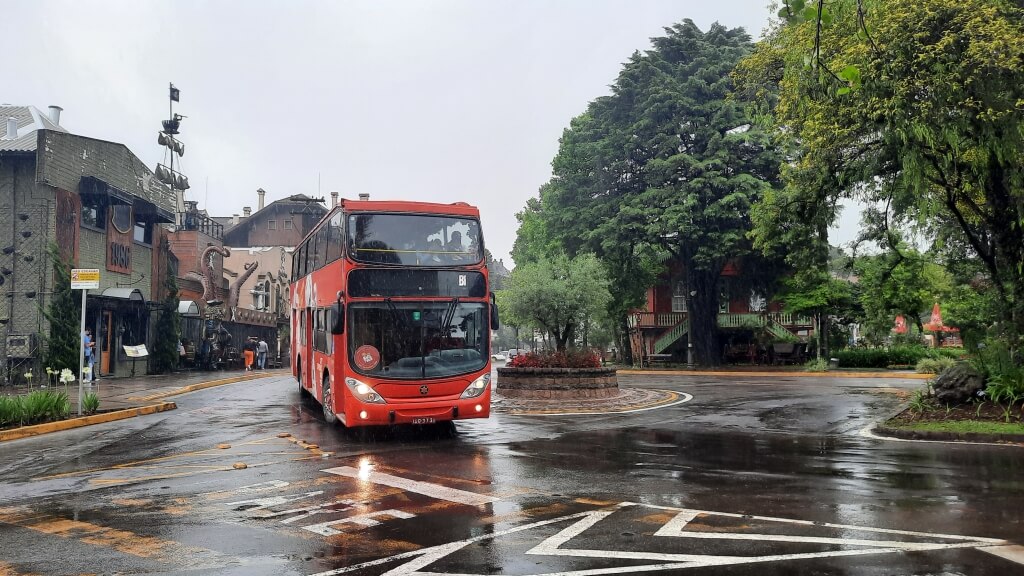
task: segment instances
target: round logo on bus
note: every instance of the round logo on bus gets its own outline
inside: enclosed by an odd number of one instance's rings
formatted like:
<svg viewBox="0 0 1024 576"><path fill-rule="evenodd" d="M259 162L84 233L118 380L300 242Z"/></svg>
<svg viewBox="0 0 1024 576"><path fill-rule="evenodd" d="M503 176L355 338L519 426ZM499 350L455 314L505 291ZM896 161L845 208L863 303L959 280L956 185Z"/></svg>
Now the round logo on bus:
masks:
<svg viewBox="0 0 1024 576"><path fill-rule="evenodd" d="M354 362L359 369L366 371L374 369L380 363L380 353L373 345L363 345L356 350L354 356Z"/></svg>

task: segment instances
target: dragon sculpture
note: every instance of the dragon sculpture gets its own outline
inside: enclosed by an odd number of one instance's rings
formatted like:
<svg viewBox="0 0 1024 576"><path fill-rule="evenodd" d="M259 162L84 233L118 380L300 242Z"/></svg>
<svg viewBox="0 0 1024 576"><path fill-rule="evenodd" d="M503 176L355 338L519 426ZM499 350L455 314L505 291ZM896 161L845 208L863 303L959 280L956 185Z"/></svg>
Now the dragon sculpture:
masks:
<svg viewBox="0 0 1024 576"><path fill-rule="evenodd" d="M215 270L213 254L218 253L224 258L230 257L231 252L229 248L216 246L209 246L203 252L200 259L203 273L199 274L195 272L189 272L184 276L189 279L201 282L203 288L202 301L208 302L216 299L216 285Z"/></svg>
<svg viewBox="0 0 1024 576"><path fill-rule="evenodd" d="M218 280L215 276L214 254L220 254L224 259L232 255L229 247L208 246L201 255L202 275L195 272L188 272L185 277L202 283L203 289L202 300L207 303L216 299L216 287ZM258 260L244 265L244 272L233 282L229 286L226 308L231 310L231 319L234 320L234 310L239 305L241 287L244 283L255 271L259 266Z"/></svg>
<svg viewBox="0 0 1024 576"><path fill-rule="evenodd" d="M253 273L258 267L259 263L258 261L254 261L244 265L244 271L235 281L230 284L229 289L228 305L232 310L238 306L240 298L240 291L243 284Z"/></svg>

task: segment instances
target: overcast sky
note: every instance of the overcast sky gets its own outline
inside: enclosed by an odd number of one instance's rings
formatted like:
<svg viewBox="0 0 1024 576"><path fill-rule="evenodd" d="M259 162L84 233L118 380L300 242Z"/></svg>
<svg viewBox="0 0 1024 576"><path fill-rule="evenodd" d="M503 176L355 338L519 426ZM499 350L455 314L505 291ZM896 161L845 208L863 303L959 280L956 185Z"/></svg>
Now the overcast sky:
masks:
<svg viewBox="0 0 1024 576"><path fill-rule="evenodd" d="M0 86L0 103L63 107L62 124L74 133L124 143L151 167L164 158L155 136L168 112L168 81L182 90L175 111L187 116L180 136L187 146L182 166L193 187L185 194L215 215L231 215L257 203L257 187L268 191L268 202L298 193L327 197L334 190L351 199L366 191L375 199L402 199L444 202L467 201L481 207L485 237L492 252L508 263L517 225L514 215L548 178L562 129L593 99L607 93L623 62L665 27L688 17L705 30L713 22L746 29L757 39L768 21L768 0L686 1L682 0L322 1L257 2L4 0L0 52L6 55Z"/></svg>

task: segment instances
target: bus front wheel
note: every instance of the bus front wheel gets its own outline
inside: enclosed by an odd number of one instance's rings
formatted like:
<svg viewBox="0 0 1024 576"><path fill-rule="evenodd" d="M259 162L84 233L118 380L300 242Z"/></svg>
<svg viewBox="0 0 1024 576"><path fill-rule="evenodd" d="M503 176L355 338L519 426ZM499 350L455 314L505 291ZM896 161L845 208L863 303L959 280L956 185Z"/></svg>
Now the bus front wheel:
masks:
<svg viewBox="0 0 1024 576"><path fill-rule="evenodd" d="M322 390L322 404L325 421L330 424L336 423L337 418L332 409L332 396L329 376L325 374L323 379Z"/></svg>

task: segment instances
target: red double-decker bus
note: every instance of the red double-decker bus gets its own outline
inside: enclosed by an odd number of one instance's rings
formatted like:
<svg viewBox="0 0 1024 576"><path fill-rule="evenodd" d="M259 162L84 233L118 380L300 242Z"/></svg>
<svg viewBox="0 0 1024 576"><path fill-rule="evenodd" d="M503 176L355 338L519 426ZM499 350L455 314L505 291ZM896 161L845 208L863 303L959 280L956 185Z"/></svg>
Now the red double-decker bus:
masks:
<svg viewBox="0 0 1024 576"><path fill-rule="evenodd" d="M465 203L443 204L398 201L342 200L294 250L291 289L291 361L302 394L312 395L322 406L327 422L339 420L348 427L396 424L426 424L443 421L490 416L490 334L497 329L497 309L489 285L478 209Z"/></svg>

